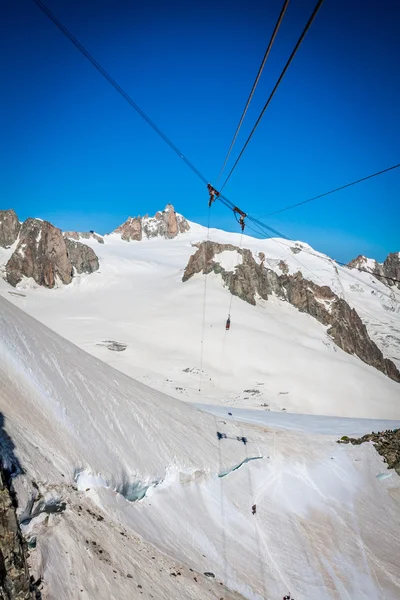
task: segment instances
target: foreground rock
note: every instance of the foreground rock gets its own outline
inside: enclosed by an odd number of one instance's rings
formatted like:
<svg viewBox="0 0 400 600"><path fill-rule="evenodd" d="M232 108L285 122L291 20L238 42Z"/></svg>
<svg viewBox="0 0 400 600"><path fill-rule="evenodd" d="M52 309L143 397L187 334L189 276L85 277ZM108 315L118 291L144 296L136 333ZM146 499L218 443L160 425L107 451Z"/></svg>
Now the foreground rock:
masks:
<svg viewBox="0 0 400 600"><path fill-rule="evenodd" d="M0 467L0 598L6 600L24 600L40 598L40 593L36 594L31 583L26 557L26 550L19 527L13 503L12 495L7 483L7 473Z"/></svg>
<svg viewBox="0 0 400 600"><path fill-rule="evenodd" d="M93 250L83 244L69 240L65 240L60 229L54 227L50 222L29 218L23 224L20 230L19 239L17 247L6 265L6 280L15 287L24 277L32 277L38 285L53 288L57 280L68 285L72 280L74 269L79 273L86 272L90 273L99 268L98 260Z"/></svg>
<svg viewBox="0 0 400 600"><path fill-rule="evenodd" d="M7 210L0 210L0 247L6 248L10 246L17 240L20 228L20 223L16 214L14 210L11 209Z"/></svg>
<svg viewBox="0 0 400 600"><path fill-rule="evenodd" d="M125 223L124 223L112 232L117 233L121 235L121 239L128 241L140 241L144 238L163 237L168 240L174 238L180 233L184 233L190 230L190 226L187 220L181 215L177 213L172 205L168 204L163 211L157 212L153 218L146 215L143 217L129 217Z"/></svg>
<svg viewBox="0 0 400 600"><path fill-rule="evenodd" d="M349 262L347 266L350 268L355 268L362 271L366 271L372 274L384 284L388 287L397 286L400 290L400 253L398 252L389 254L383 263L379 263L362 255L361 255Z"/></svg>
<svg viewBox="0 0 400 600"><path fill-rule="evenodd" d="M347 444L350 443L354 445L359 445L365 442L373 442L376 449L380 455L384 457L384 462L387 463L389 469L394 469L400 476L400 429L395 429L377 433L373 432L365 435L360 438L350 438L344 435L337 443Z"/></svg>
<svg viewBox="0 0 400 600"><path fill-rule="evenodd" d="M300 272L293 275L287 274L285 264L280 264L281 275L264 266L265 257L262 253L258 256L260 263L256 262L251 251L246 249L239 249L229 244L219 244L208 240L197 245L197 250L190 258L182 279L186 281L196 273L216 273L220 275L232 294L255 306L257 296L267 300L272 293L289 302L302 312L306 312L328 328L327 332L341 349L350 354L354 354L366 363L376 368L395 381L400 382L400 373L394 363L384 357L381 351L371 339L364 324L356 311L349 306L346 301L340 298L327 286L319 286L313 282L304 278ZM225 251L237 251L241 258L234 272L225 270L218 261L218 254Z"/></svg>
<svg viewBox="0 0 400 600"><path fill-rule="evenodd" d="M93 231L86 232L68 231L64 231L63 234L64 238L71 239L76 240L74 241L79 241L82 239L92 239L96 240L99 244L104 244L104 240L103 237L97 234Z"/></svg>

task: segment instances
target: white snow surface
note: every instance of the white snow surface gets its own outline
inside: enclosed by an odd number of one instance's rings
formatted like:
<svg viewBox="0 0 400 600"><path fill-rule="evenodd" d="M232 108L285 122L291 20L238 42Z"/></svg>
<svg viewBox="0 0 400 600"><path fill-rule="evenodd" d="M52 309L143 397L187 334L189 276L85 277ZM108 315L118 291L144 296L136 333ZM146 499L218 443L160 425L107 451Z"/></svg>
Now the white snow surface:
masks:
<svg viewBox="0 0 400 600"><path fill-rule="evenodd" d="M159 238L127 243L116 234L105 236L103 246L92 240L85 240L100 257L100 270L94 274L75 277L72 284L51 290L33 286L25 280L19 286L27 297L11 295L12 288L0 279L0 293L74 343L123 372L169 394L187 401L257 408L265 407L272 410L354 417L395 419L400 417L400 386L377 370L339 349L316 320L275 297L257 301L255 308L229 294L219 275L208 274L205 309L201 395L199 395L205 276L200 274L183 284L181 278L189 258L197 249L192 245L207 238L207 230L191 222L191 231L171 240ZM241 248L249 248L259 262L259 252L265 253L265 265L280 273L279 263L284 260L291 274L299 271L319 285L328 285L355 308L365 323L371 336L386 356L400 365L400 291L388 288L370 274L340 267L329 258L303 243L279 239L260 240L244 235ZM210 229L210 240L239 245L241 235ZM225 251L215 257L225 268L234 269L238 259L237 252ZM111 352L104 343L106 339L128 344L124 352ZM230 309L232 330L225 332L225 322Z"/></svg>
<svg viewBox="0 0 400 600"><path fill-rule="evenodd" d="M242 263L242 256L236 251L232 251L226 250L216 255L216 261L227 271L235 271L236 267Z"/></svg>
<svg viewBox="0 0 400 600"><path fill-rule="evenodd" d="M308 430L299 423L308 417L285 414L287 429L268 411L249 411L253 423L245 423L246 413L238 417L235 408L205 407L218 412L215 417L141 384L86 353L0 297L0 404L8 439L5 449L10 463L15 455L24 471L14 479L25 536L37 538L36 548L30 551L29 562L34 575L43 577L43 599L129 599L133 598L182 599L279 599L290 590L296 600L353 599L396 600L400 594L400 477L388 469L371 444L355 446L337 444L338 432L368 429L367 424L319 417ZM49 513L26 509L30 496L40 493ZM64 503L64 511L52 512L51 507ZM216 431L223 431L227 437L218 441ZM203 573L212 572L216 578L208 579ZM245 436L247 445L236 439Z"/></svg>

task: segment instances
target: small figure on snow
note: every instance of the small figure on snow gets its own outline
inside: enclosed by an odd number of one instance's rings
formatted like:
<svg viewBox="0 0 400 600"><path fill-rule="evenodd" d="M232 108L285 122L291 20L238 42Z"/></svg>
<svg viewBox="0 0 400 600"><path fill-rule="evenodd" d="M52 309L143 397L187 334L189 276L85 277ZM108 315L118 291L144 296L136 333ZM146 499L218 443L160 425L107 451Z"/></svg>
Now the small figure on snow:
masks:
<svg viewBox="0 0 400 600"><path fill-rule="evenodd" d="M252 514L255 515L256 513L256 504L252 505Z"/></svg>
<svg viewBox="0 0 400 600"><path fill-rule="evenodd" d="M226 331L229 331L230 329L231 320L230 319L230 315L228 315L228 318L226 322Z"/></svg>

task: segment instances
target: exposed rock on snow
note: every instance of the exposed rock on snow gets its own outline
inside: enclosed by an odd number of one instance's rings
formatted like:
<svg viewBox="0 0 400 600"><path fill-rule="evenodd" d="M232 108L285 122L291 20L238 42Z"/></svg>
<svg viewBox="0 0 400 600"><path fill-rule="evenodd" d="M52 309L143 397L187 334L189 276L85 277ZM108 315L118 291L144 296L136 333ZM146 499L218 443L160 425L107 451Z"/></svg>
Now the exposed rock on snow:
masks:
<svg viewBox="0 0 400 600"><path fill-rule="evenodd" d="M99 261L97 256L91 247L76 241L66 238L65 241L67 251L67 255L73 266L79 274L84 273L92 273L99 269Z"/></svg>
<svg viewBox="0 0 400 600"><path fill-rule="evenodd" d="M289 268L287 264L284 260L281 260L278 265L281 271L285 274L289 273Z"/></svg>
<svg viewBox="0 0 400 600"><path fill-rule="evenodd" d="M24 276L31 277L40 285L51 288L55 285L57 276L65 285L72 281L72 264L68 257L66 244L61 231L48 222L37 219L29 218L22 224L17 247L6 266L6 279L11 285L16 286Z"/></svg>
<svg viewBox="0 0 400 600"><path fill-rule="evenodd" d="M375 265L376 265L376 261L372 259L370 259L363 255L359 255L354 259L350 261L347 265L347 267L352 268L363 270L367 271L371 273L374 273Z"/></svg>
<svg viewBox="0 0 400 600"><path fill-rule="evenodd" d="M266 301L272 292L282 299L286 300L301 311L309 314L324 325L329 325L328 333L340 348L350 354L354 354L366 363L378 369L394 380L400 382L400 373L392 361L383 357L382 352L370 338L366 328L356 311L350 307L346 301L340 298L327 286L320 286L304 278L300 272L293 275L284 274L279 275L274 271L265 267L263 257L260 258L261 262L257 263L251 251L246 249L239 249L229 244L223 244L207 241L198 245L198 249L190 258L182 279L186 281L196 273L219 273L232 294L255 306L257 295ZM242 256L242 260L233 271L226 271L218 261L218 255L227 250L236 251Z"/></svg>
<svg viewBox="0 0 400 600"><path fill-rule="evenodd" d="M104 244L104 240L102 236L99 235L92 231L88 232L65 231L63 234L65 238L74 239L72 240L78 241L81 239L94 239L99 243Z"/></svg>
<svg viewBox="0 0 400 600"><path fill-rule="evenodd" d="M141 241L142 237L142 225L140 217L129 217L126 222L119 226L113 233L117 233L121 234L121 239L125 241Z"/></svg>
<svg viewBox="0 0 400 600"><path fill-rule="evenodd" d="M91 273L98 268L98 258L92 249L85 245L68 239L64 239L61 230L55 227L50 222L29 218L23 224L20 231L18 245L6 265L6 280L15 287L24 277L32 277L37 284L50 288L54 287L57 277L63 284L69 284L72 279L74 266L78 273L86 272Z"/></svg>
<svg viewBox="0 0 400 600"><path fill-rule="evenodd" d="M14 210L10 209L8 210L0 210L0 247L7 247L13 244L17 239L19 233L20 227L20 223L16 214Z"/></svg>
<svg viewBox="0 0 400 600"><path fill-rule="evenodd" d="M383 272L376 273L376 278L380 279L379 275L384 275L385 279L381 279L382 283L386 283L386 285L390 287L396 285L400 290L400 253L398 252L396 253L390 253L384 261L383 265L379 265L382 269Z"/></svg>
<svg viewBox="0 0 400 600"><path fill-rule="evenodd" d="M127 346L127 344L111 340L105 340L101 343L98 343L97 346L103 346L107 348L112 351L122 352L122 351L126 350Z"/></svg>
<svg viewBox="0 0 400 600"><path fill-rule="evenodd" d="M184 217L176 212L171 204L167 204L164 210L156 213L154 217L149 217L146 215L143 217L129 217L127 221L116 229L113 233L117 233L121 234L121 239L128 241L141 241L143 237L150 238L159 236L168 239L175 238L179 233L183 233L190 230L190 225Z"/></svg>
<svg viewBox="0 0 400 600"><path fill-rule="evenodd" d="M354 268L366 271L372 274L384 284L388 287L397 286L400 290L400 253L398 252L389 254L383 263L378 262L361 255L349 262L347 266L350 268Z"/></svg>
<svg viewBox="0 0 400 600"><path fill-rule="evenodd" d="M363 443L372 441L378 453L384 457L384 462L387 463L389 469L394 469L400 476L400 429L396 429L375 433L367 434L359 438L354 438L343 436L337 443L347 444L350 443L354 445L359 445Z"/></svg>

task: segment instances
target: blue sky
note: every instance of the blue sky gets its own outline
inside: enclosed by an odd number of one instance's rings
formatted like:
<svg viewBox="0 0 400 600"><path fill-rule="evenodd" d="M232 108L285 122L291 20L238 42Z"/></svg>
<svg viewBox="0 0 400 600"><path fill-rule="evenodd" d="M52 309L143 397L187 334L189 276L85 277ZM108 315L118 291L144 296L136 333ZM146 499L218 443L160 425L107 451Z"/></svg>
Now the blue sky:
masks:
<svg viewBox="0 0 400 600"><path fill-rule="evenodd" d="M42 13L31 0L2 6L0 22L0 49L3 90L0 100L0 208L14 208L22 221L30 215L47 219L64 229L111 231L130 215L153 213L170 201L186 218L205 224L207 216L207 192L203 184ZM400 73L398 67L400 6L396 0L348 0L326 0L224 192L234 202L256 218L400 162L400 120L398 116ZM216 179L278 15L282 0L236 1L135 2L124 0L47 0L49 8L85 46L211 182ZM383 260L388 252L400 250L399 219L400 169L326 198L267 219L267 223L292 238L302 240L344 262L361 253ZM315 0L291 0L289 7L232 155L233 162L254 123L315 4ZM214 206L211 225L231 230L238 228L231 213L223 206Z"/></svg>

